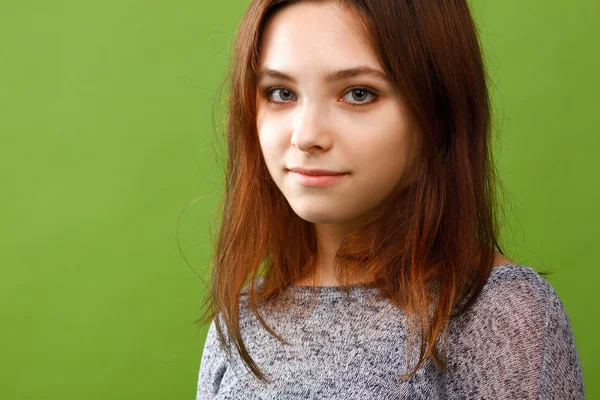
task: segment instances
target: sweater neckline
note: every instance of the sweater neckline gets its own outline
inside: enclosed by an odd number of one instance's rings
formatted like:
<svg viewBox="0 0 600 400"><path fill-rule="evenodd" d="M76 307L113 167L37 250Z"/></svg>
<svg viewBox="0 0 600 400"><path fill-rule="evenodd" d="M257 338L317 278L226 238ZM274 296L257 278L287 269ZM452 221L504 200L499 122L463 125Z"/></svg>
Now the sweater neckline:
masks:
<svg viewBox="0 0 600 400"><path fill-rule="evenodd" d="M341 285L326 286L310 285L292 285L288 287L292 289L297 293L320 293L324 294L339 293L344 293L344 288L348 288L350 292L365 291L373 291L377 289L369 284L354 284L345 286ZM498 268L503 267L513 266L517 266L520 264L512 263L504 263L496 266L492 268L492 272Z"/></svg>

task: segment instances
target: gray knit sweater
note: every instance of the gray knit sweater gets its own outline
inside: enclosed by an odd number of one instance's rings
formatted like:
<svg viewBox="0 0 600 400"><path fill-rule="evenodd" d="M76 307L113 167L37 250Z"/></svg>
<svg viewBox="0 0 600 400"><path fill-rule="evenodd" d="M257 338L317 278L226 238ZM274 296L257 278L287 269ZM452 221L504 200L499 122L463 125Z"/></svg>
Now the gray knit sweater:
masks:
<svg viewBox="0 0 600 400"><path fill-rule="evenodd" d="M228 361L218 342L214 322L210 326L201 360L196 400L221 399L303 400L310 399L370 400L421 399L585 399L582 369L572 331L570 318L556 292L546 280L530 267L516 264L507 264L494 268L484 289L469 312L450 322L447 353L449 370L442 374L429 359L406 383L397 379L397 374L407 372L407 360L413 368L419 352L414 350L410 357L407 349L405 315L387 302L373 296L375 289L358 285L352 286L350 298L338 287L299 286L295 288L298 301L293 309L287 312L269 314L265 319L270 327L292 345L286 346L267 333L246 305L242 304L240 322L242 337L249 353L262 371L274 380L266 385L257 380L243 364L233 346L234 359Z"/></svg>

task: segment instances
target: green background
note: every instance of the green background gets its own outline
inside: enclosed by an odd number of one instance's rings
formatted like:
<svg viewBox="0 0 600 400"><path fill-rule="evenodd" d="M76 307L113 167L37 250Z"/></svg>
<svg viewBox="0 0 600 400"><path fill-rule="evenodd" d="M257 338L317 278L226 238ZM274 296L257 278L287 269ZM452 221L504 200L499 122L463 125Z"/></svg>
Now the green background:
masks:
<svg viewBox="0 0 600 400"><path fill-rule="evenodd" d="M206 278L210 252L210 228L219 198L221 167L216 166L212 118L214 97L224 75L233 33L248 1L120 1L98 2L54 1L1 2L0 9L0 159L2 170L0 280L1 354L0 399L195 399L197 375L206 329L194 326L205 290L196 272ZM549 269L555 272L548 280L559 294L569 314L584 371L588 399L600 398L599 348L597 343L598 259L594 253L600 225L597 153L600 143L598 24L600 2L586 1L488 0L472 2L473 12L479 24L491 77L497 132L502 136L496 147L499 171L512 196L506 210L510 218L502 233L510 259L537 269ZM186 206L200 197L181 217L178 243L178 219Z"/></svg>

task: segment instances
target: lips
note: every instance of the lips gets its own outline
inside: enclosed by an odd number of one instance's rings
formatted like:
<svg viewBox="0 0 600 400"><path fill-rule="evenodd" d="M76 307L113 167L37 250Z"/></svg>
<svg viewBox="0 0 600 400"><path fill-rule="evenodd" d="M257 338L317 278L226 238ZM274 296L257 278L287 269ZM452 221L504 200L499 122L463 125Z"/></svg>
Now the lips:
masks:
<svg viewBox="0 0 600 400"><path fill-rule="evenodd" d="M296 173L304 174L302 175L317 176L337 176L347 174L344 172L340 172L322 169L309 169L297 168L293 168L289 170Z"/></svg>
<svg viewBox="0 0 600 400"><path fill-rule="evenodd" d="M318 187L322 188L330 186L340 181L346 177L349 173L334 173L314 175L302 173L294 171L289 171L297 183L303 186L310 187Z"/></svg>

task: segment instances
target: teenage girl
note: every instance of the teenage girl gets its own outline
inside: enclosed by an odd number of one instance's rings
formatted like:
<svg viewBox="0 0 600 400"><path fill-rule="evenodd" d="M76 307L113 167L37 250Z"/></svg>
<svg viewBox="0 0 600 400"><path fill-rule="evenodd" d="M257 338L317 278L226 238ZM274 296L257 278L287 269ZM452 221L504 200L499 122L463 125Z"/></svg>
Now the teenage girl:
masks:
<svg viewBox="0 0 600 400"><path fill-rule="evenodd" d="M227 172L220 230L214 253L208 308L200 322L210 324L199 371L197 399L584 399L583 374L569 319L560 298L540 272L506 258L499 244L497 177L491 150L491 108L481 46L466 0L351 0L323 1L253 0L240 24L228 78Z"/></svg>

